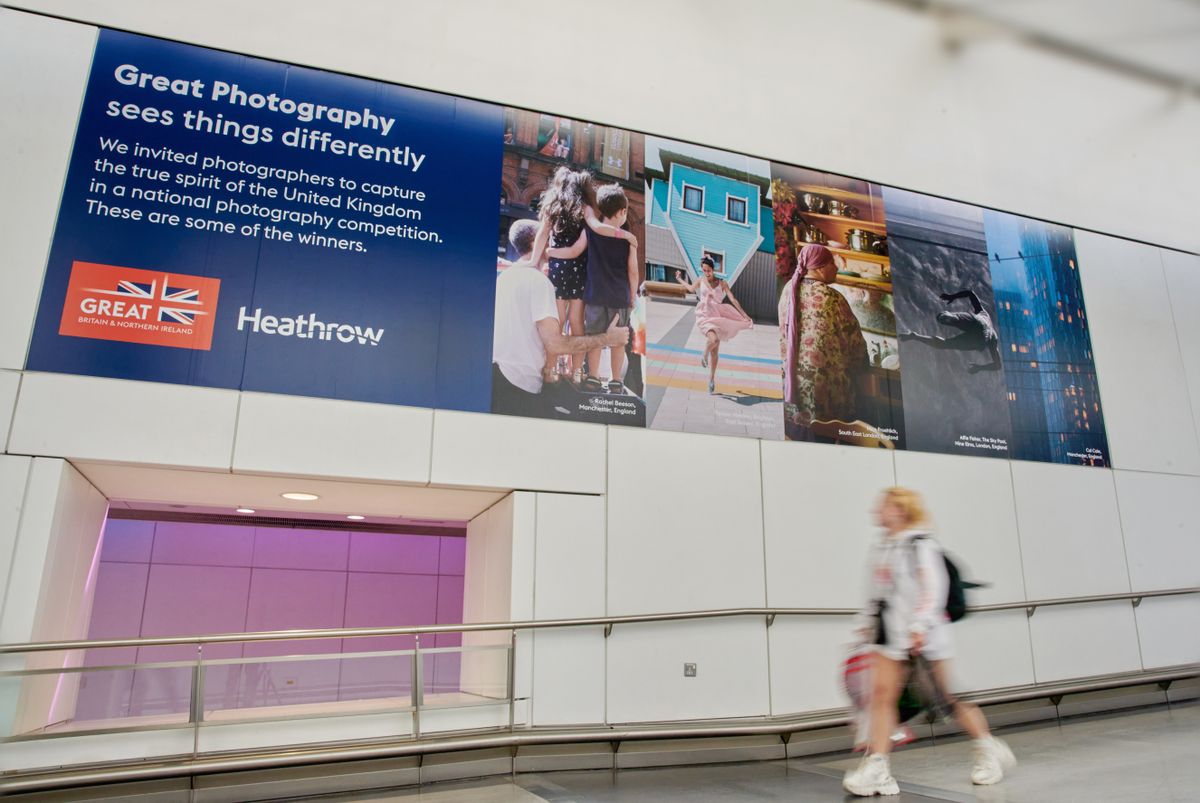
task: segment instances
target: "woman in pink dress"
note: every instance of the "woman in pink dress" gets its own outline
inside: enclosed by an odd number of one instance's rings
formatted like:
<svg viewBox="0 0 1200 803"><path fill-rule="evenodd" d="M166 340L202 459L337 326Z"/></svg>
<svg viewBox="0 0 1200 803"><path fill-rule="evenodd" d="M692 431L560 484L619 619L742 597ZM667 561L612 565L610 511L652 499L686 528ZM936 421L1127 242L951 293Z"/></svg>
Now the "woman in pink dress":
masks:
<svg viewBox="0 0 1200 803"><path fill-rule="evenodd" d="M702 275L695 283L688 283L677 277L679 283L699 296L695 312L696 326L706 339L706 345L701 360L701 365L709 369L708 392L714 394L720 342L732 339L740 332L753 326L752 320L744 311L724 279L717 278L715 274L715 264L711 257L705 255L701 260ZM731 305L723 304L727 296Z"/></svg>

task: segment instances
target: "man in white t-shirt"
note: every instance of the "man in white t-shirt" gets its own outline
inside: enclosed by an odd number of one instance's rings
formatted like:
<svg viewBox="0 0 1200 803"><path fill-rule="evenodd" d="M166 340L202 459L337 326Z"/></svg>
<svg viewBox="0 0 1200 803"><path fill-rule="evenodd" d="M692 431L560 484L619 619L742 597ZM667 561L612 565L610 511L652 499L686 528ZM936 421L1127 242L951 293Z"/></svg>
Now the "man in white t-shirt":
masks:
<svg viewBox="0 0 1200 803"><path fill-rule="evenodd" d="M556 305L554 288L550 281L529 259L539 223L532 220L518 220L509 229L509 240L521 258L502 271L497 279L493 351L493 376L492 411L499 413L540 417L551 415L551 407L542 399L543 375L547 352L555 354L572 354L605 347L622 347L629 339L629 329L612 322L605 333L591 336L567 336L562 333Z"/></svg>

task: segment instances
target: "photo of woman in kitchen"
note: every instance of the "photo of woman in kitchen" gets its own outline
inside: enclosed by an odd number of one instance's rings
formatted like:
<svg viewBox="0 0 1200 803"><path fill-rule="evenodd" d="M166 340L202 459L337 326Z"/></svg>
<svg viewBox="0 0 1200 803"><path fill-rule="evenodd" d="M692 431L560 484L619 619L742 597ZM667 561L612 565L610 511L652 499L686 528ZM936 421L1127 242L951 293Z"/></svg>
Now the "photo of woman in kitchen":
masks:
<svg viewBox="0 0 1200 803"><path fill-rule="evenodd" d="M783 289L779 305L779 314L784 381L785 417L785 435L788 440L833 442L837 439L820 429L820 422L842 421L848 423L857 419L856 384L858 377L867 367L867 346L858 322L845 298L829 286L837 276L837 267L832 254L825 245L807 244L799 252L795 272Z"/></svg>
<svg viewBox="0 0 1200 803"><path fill-rule="evenodd" d="M900 391L900 368L885 218L880 187L863 181L776 163L772 165L772 188L777 282L781 284L778 303L786 439L887 448L904 448L904 430Z"/></svg>

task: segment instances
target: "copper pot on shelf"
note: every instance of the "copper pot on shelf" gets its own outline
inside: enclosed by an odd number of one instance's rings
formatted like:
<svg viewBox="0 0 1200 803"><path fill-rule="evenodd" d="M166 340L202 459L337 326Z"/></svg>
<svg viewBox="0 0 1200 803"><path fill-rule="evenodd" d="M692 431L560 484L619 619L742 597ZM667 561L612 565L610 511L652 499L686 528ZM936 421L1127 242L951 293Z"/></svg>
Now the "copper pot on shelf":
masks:
<svg viewBox="0 0 1200 803"><path fill-rule="evenodd" d="M826 211L829 215L851 218L857 218L859 213L857 207L847 202L831 198L827 200Z"/></svg>
<svg viewBox="0 0 1200 803"><path fill-rule="evenodd" d="M826 213L830 199L825 196L810 192L804 192L797 195L797 200L803 211L809 211L820 214Z"/></svg>
<svg viewBox="0 0 1200 803"><path fill-rule="evenodd" d="M874 253L874 243L878 240L878 236L872 232L862 229L854 228L846 231L845 237L848 249L859 252L866 253Z"/></svg>
<svg viewBox="0 0 1200 803"><path fill-rule="evenodd" d="M806 223L802 223L793 227L793 234L796 242L803 243L814 243L823 245L827 243L828 239L824 232L817 228Z"/></svg>

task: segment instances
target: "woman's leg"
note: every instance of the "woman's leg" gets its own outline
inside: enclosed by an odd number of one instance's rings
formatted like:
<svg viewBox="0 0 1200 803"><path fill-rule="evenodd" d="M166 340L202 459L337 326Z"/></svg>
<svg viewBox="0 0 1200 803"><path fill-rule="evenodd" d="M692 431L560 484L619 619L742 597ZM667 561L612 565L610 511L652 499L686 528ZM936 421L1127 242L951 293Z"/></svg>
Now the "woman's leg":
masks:
<svg viewBox="0 0 1200 803"><path fill-rule="evenodd" d="M546 358L546 362L543 371L544 377L547 378L557 370L557 362L560 355L547 351ZM568 302L564 299L556 298L556 305L560 327L561 332L566 324L567 316Z"/></svg>
<svg viewBox="0 0 1200 803"><path fill-rule="evenodd" d="M952 704L955 718L973 740L974 750L974 760L970 778L973 784L980 785L991 785L1001 781L1006 771L1015 766L1017 762L1010 748L1003 741L991 736L986 719L978 706L957 700L947 691L949 679L948 661L930 661L934 678Z"/></svg>
<svg viewBox="0 0 1200 803"><path fill-rule="evenodd" d="M709 331L706 336L706 343L705 354L709 371L709 385L710 393L715 389L715 379L719 354L719 339L714 331Z"/></svg>
<svg viewBox="0 0 1200 803"><path fill-rule="evenodd" d="M872 683L868 748L870 754L888 754L892 748L891 736L897 725L898 712L897 705L900 694L907 675L907 662L894 660L876 652L872 658Z"/></svg>
<svg viewBox="0 0 1200 803"><path fill-rule="evenodd" d="M984 715L979 707L973 704L958 700L950 690L950 680L948 662L943 660L929 662L935 681L952 707L953 714L966 733L974 739L986 739L989 735L989 728Z"/></svg>
<svg viewBox="0 0 1200 803"><path fill-rule="evenodd" d="M582 336L584 332L584 303L581 299L573 299L568 302L568 320L570 329L569 334L573 336ZM571 356L571 366L573 374L578 373L584 355L576 353ZM599 366L588 365L588 373L593 375L598 373Z"/></svg>

